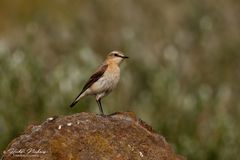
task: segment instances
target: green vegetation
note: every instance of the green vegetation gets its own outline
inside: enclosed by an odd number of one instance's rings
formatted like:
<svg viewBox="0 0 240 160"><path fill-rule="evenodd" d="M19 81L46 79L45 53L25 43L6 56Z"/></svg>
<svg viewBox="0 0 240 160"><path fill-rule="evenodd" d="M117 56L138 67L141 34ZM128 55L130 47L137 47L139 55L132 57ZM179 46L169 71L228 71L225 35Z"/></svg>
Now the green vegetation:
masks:
<svg viewBox="0 0 240 160"><path fill-rule="evenodd" d="M28 124L37 124L54 115L65 115L83 111L98 112L97 104L93 98L85 98L72 110L68 106L78 93L84 83L90 75L101 62L107 53L113 50L120 50L132 58L122 65L122 78L118 87L109 97L103 100L103 105L107 114L118 111L134 111L142 119L150 124L170 141L177 152L193 160L236 160L240 152L240 129L239 125L240 117L240 56L239 52L240 36L240 23L239 19L240 1L228 0L211 0L207 1L185 0L181 1L133 0L123 1L117 0L97 1L77 1L71 2L64 0L57 1L35 0L26 0L14 1L0 0L0 151L2 151L11 140L22 132Z"/></svg>

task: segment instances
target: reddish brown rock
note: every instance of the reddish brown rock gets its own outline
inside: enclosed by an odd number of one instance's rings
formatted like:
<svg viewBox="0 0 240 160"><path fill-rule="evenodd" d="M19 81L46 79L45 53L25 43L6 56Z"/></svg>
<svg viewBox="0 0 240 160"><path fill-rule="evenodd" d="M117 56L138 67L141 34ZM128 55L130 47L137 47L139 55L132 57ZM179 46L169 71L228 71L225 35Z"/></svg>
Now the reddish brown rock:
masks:
<svg viewBox="0 0 240 160"><path fill-rule="evenodd" d="M28 127L25 133L12 141L4 152L3 159L6 160L80 160L176 160L181 159L180 156L176 155L163 137L155 133L150 126L137 118L134 113L127 112L125 113L117 113L110 116L104 117L90 113L80 113L73 115L62 117L49 118L49 119L40 125Z"/></svg>

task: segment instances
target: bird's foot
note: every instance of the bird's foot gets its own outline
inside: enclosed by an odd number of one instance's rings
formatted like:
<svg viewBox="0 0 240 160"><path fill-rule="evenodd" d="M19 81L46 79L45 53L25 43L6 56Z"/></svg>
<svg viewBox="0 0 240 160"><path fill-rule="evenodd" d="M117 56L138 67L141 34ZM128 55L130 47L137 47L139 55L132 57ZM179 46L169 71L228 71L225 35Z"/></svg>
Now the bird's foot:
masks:
<svg viewBox="0 0 240 160"><path fill-rule="evenodd" d="M99 116L103 117L107 117L109 116L104 114L100 113L102 114L96 114Z"/></svg>

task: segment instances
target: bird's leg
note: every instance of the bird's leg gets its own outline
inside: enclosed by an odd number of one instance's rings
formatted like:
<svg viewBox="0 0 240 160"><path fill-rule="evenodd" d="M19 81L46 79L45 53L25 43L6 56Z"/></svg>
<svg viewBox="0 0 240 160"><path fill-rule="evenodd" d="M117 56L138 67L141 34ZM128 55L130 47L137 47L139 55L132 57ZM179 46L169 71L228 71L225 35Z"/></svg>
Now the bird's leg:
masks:
<svg viewBox="0 0 240 160"><path fill-rule="evenodd" d="M97 100L98 105L99 109L99 110L102 116L103 115L104 117L103 107L102 109L101 99Z"/></svg>

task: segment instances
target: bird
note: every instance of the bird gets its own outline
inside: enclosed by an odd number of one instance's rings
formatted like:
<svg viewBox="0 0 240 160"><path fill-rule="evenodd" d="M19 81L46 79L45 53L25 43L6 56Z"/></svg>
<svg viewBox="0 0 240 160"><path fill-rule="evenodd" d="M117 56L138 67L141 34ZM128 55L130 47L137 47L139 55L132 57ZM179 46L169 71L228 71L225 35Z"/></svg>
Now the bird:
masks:
<svg viewBox="0 0 240 160"><path fill-rule="evenodd" d="M98 105L100 113L100 115L105 115L102 106L101 99L109 94L117 85L119 81L120 77L120 64L124 61L122 60L126 59L130 57L124 55L121 51L111 51L107 56L105 60L90 77L84 86L79 94L75 99L70 105L70 107L74 107L79 101L81 99L84 97L89 96L95 96L96 101Z"/></svg>

